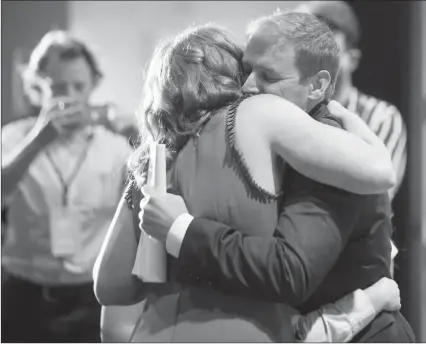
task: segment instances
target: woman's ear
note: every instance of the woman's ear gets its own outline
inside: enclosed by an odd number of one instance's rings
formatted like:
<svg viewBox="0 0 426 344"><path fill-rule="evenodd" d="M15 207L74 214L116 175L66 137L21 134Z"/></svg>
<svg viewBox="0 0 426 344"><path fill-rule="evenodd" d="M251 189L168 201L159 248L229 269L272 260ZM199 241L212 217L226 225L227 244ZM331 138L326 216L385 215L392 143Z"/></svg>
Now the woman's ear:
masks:
<svg viewBox="0 0 426 344"><path fill-rule="evenodd" d="M311 100L320 100L324 99L326 92L328 89L331 82L331 76L329 72L325 70L320 70L315 76L311 78L310 84L310 92L308 98Z"/></svg>

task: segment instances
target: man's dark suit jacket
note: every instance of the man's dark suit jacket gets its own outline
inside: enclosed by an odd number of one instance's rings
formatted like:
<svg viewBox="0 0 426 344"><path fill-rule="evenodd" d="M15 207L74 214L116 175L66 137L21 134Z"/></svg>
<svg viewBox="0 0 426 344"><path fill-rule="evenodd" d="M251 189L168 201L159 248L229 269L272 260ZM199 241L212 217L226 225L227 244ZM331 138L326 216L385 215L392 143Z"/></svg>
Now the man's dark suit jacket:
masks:
<svg viewBox="0 0 426 344"><path fill-rule="evenodd" d="M177 263L178 269L175 278L182 283L197 284L207 284L225 293L237 293L260 299L287 303L303 312L308 312L337 299L359 288L364 289L383 277L389 277L391 246L390 241L392 229L390 201L388 195L357 195L315 182L289 168L285 175L284 191L285 195L277 228L273 238L249 237L230 227L207 219L193 218L184 238ZM399 313L383 312L356 337L354 341L402 342L413 341L412 332L409 326ZM330 125L341 126L323 105L313 114L314 118Z"/></svg>

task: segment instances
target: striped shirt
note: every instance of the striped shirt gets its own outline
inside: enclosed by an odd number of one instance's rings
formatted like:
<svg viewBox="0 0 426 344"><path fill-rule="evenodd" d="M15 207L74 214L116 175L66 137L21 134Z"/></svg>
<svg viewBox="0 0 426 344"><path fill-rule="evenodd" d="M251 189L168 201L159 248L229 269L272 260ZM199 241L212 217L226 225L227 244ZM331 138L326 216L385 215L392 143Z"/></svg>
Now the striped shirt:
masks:
<svg viewBox="0 0 426 344"><path fill-rule="evenodd" d="M347 104L342 104L349 110L358 114L367 124L370 128L379 138L383 140L391 155L397 179L396 186L389 191L391 199L393 199L399 188L402 182L405 172L407 160L407 132L405 124L401 115L397 108L393 105L387 102L368 95L364 94L357 89L353 87L350 91Z"/></svg>

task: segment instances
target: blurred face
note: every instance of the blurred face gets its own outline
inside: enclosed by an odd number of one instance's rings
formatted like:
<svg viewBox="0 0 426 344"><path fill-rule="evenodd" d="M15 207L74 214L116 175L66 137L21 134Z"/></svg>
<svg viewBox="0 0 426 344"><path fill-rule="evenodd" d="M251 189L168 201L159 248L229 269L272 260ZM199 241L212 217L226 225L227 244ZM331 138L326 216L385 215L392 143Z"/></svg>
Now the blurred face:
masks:
<svg viewBox="0 0 426 344"><path fill-rule="evenodd" d="M344 33L338 31L334 31L334 37L336 41L340 51L339 56L339 71L336 82L336 92L338 92L342 84L346 82L351 80L353 72L355 71L358 66L360 55L360 51L357 49L349 49L346 43L346 39Z"/></svg>
<svg viewBox="0 0 426 344"><path fill-rule="evenodd" d="M69 98L83 103L87 103L91 95L94 88L94 82L91 70L85 58L81 57L64 60L54 57L49 60L43 74L44 86L42 89L42 102L44 103L48 102L53 98Z"/></svg>
<svg viewBox="0 0 426 344"><path fill-rule="evenodd" d="M308 109L309 83L301 84L299 72L295 64L295 56L294 49L290 44L284 51L271 49L271 43L266 41L263 37L254 35L248 42L243 58L244 71L249 75L243 87L243 91L247 93L264 93L277 95L290 101L304 110Z"/></svg>

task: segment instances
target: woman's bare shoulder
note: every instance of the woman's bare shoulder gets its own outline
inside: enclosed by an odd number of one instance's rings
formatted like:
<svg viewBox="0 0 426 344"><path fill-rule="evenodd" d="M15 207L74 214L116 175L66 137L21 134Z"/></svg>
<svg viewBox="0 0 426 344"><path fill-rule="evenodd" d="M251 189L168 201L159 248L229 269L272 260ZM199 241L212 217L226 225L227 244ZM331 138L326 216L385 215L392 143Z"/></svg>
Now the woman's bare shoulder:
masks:
<svg viewBox="0 0 426 344"><path fill-rule="evenodd" d="M289 101L276 95L268 94L258 94L245 99L238 105L238 115L242 117L247 121L251 121L253 125L260 125L264 124L268 126L272 125L275 123L292 120L302 114L307 114L297 106Z"/></svg>
<svg viewBox="0 0 426 344"><path fill-rule="evenodd" d="M270 94L256 94L245 98L241 103L241 105L246 104L246 105L255 106L264 106L268 104L270 102L289 102L284 99L276 95Z"/></svg>

